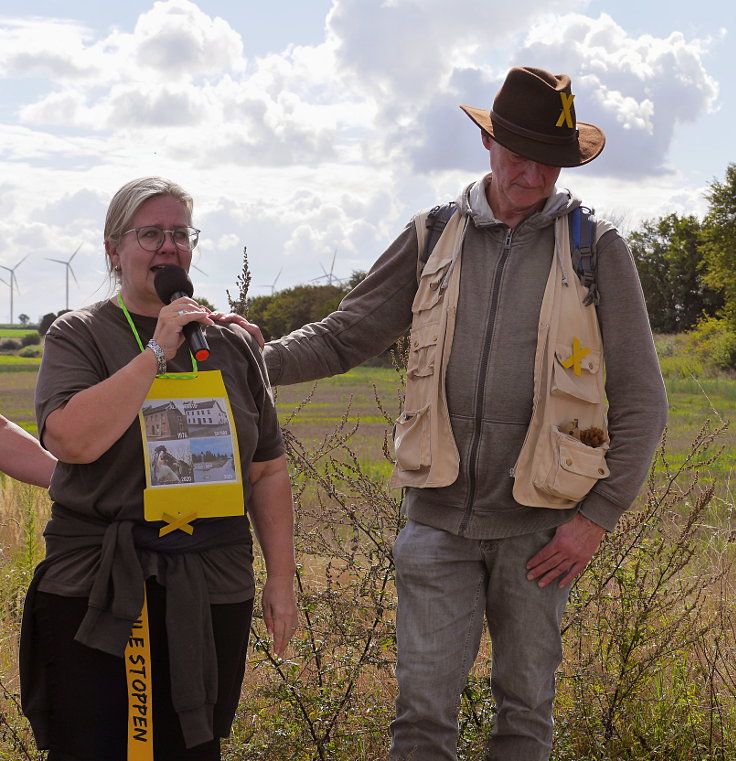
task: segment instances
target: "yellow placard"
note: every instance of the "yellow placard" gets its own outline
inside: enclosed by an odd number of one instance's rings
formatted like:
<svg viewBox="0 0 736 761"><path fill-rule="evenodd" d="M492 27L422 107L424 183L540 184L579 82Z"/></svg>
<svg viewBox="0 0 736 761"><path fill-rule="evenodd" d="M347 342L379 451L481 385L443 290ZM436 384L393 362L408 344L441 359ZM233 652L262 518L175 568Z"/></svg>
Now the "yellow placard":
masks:
<svg viewBox="0 0 736 761"><path fill-rule="evenodd" d="M127 761L153 761L152 677L147 603L144 589L144 601L140 616L134 623L125 651L124 658L126 673L128 701Z"/></svg>
<svg viewBox="0 0 736 761"><path fill-rule="evenodd" d="M191 533L190 522L196 518L244 515L242 476L237 437L232 411L220 370L193 373L171 374L156 378L139 413L143 442L147 485L144 491L144 518L149 521L166 521L168 525L162 529L161 536L176 528Z"/></svg>

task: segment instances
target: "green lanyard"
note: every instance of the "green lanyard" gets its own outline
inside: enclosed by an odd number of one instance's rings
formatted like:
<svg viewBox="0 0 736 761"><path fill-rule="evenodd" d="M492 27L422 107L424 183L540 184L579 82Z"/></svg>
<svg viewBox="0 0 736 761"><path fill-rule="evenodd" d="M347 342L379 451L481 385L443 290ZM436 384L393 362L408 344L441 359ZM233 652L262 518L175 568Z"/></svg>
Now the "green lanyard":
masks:
<svg viewBox="0 0 736 761"><path fill-rule="evenodd" d="M144 353L145 349L130 314L123 300L121 291L117 291L117 300L125 315L141 351ZM198 371L198 366L195 358L190 351L190 355L192 362L192 373L168 373L157 375L157 377L178 380L184 380L196 378Z"/></svg>

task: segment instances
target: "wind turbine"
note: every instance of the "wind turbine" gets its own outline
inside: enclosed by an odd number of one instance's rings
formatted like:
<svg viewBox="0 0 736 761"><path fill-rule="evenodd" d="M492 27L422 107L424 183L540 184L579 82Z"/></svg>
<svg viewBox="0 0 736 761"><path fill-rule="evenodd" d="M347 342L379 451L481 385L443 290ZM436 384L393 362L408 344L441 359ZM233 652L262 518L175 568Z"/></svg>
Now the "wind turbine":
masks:
<svg viewBox="0 0 736 761"><path fill-rule="evenodd" d="M271 294L269 295L273 296L275 289L276 284L283 270L283 266L279 271L271 284L267 285L262 285L258 287L266 287L270 288Z"/></svg>
<svg viewBox="0 0 736 761"><path fill-rule="evenodd" d="M322 264L320 264L324 274L316 278L312 279L311 283L320 280L326 280L328 285L332 285L335 283L341 283L340 279L334 276L334 268L336 257L336 249L333 254L331 265L329 272L326 270Z"/></svg>
<svg viewBox="0 0 736 761"><path fill-rule="evenodd" d="M78 282L74 273L71 267L71 261L78 252L82 244L80 244L68 260L62 260L45 257L49 260L65 265L66 269L66 310L69 311L69 274L71 274L78 286Z"/></svg>
<svg viewBox="0 0 736 761"><path fill-rule="evenodd" d="M17 280L15 275L15 271L20 265L29 255L27 254L12 268L0 264L0 268L7 270L10 274L10 281L9 285L10 293L10 324L13 325L13 294L14 288L18 291Z"/></svg>

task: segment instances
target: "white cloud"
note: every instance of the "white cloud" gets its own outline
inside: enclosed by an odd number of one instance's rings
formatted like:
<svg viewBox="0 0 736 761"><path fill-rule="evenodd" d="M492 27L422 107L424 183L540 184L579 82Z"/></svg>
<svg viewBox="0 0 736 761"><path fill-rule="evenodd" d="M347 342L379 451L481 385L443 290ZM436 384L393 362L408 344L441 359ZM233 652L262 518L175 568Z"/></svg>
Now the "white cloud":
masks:
<svg viewBox="0 0 736 761"><path fill-rule="evenodd" d="M246 68L241 37L222 18L211 18L188 0L167 0L154 3L151 11L141 14L132 34L114 30L105 38L94 40L90 31L75 23L29 19L0 26L0 42L6 42L5 50L0 53L0 70L11 77L49 76L52 90L20 110L24 123L72 126L104 130L134 123L138 113L141 126L152 125L190 124L198 120L198 97L207 77L219 78L226 74L243 72Z"/></svg>
<svg viewBox="0 0 736 761"><path fill-rule="evenodd" d="M395 163L408 163L408 171L431 172L457 168L474 169L482 155L471 142L459 136L465 118L457 109L459 103L489 107L510 65L534 65L571 74L579 119L599 124L608 135L608 147L593 171L616 175L646 176L668 171L668 153L677 125L697 118L712 109L719 89L703 64L709 40L687 39L680 31L663 38L630 35L606 13L595 19L576 13L552 15L551 10L569 10L581 6L576 2L554 3L530 0L504 7L474 0L447 11L446 4L433 0L419 4L414 0L336 0L327 22L344 72L357 89L377 105L376 125L383 141L383 153ZM499 50L507 57L508 66L491 65L499 60Z"/></svg>
<svg viewBox="0 0 736 761"><path fill-rule="evenodd" d="M443 0L336 0L328 17L328 28L335 39L341 67L353 75L353 84L376 99L385 101L385 120L401 116L408 106L431 99L438 89L443 89L454 70L485 59L490 51L509 50L509 40L528 27L529 19L546 13L580 7L580 0L520 0L512 4L492 3L485 0L466 0L451 7Z"/></svg>
<svg viewBox="0 0 736 761"><path fill-rule="evenodd" d="M110 122L119 127L125 127L140 130L149 127L185 127L197 126L206 116L205 103L201 93L190 88L166 86L148 86L139 88L129 87L115 88L111 93L108 103L110 111Z"/></svg>
<svg viewBox="0 0 736 761"><path fill-rule="evenodd" d="M604 111L611 114L617 124L625 130L630 130L648 136L654 136L654 121L655 113L654 102L649 97L639 101L630 96L626 96L618 90L614 90L597 81L591 82L591 86L596 88L591 94L592 102L596 104ZM581 77L581 83L590 82L590 78Z"/></svg>
<svg viewBox="0 0 736 761"><path fill-rule="evenodd" d="M681 32L674 32L664 39L649 35L631 36L606 13L595 19L571 13L551 23L540 23L530 31L519 56L527 60L554 62L555 70L568 72L573 80L578 120L596 123L607 133L607 146L602 156L591 165L594 171L615 176L644 177L671 170L667 165L669 148L678 124L693 121L713 109L718 93L718 85L705 69L704 60L709 40L687 40Z"/></svg>
<svg viewBox="0 0 736 761"><path fill-rule="evenodd" d="M154 3L150 10L140 15L131 34L114 29L105 38L95 39L92 30L74 21L33 17L22 19L0 19L0 73L7 77L30 77L47 76L60 85L72 82L91 88L123 81L144 83L159 78L170 83L179 80L188 81L229 71L241 71L246 67L241 36L223 18L207 16L191 0L165 0Z"/></svg>
<svg viewBox="0 0 736 761"><path fill-rule="evenodd" d="M108 201L101 192L83 188L70 193L66 193L47 204L39 211L38 216L43 219L45 224L56 226L59 230L66 229L71 233L72 229L81 225L101 228L102 222L106 213Z"/></svg>
<svg viewBox="0 0 736 761"><path fill-rule="evenodd" d="M228 250L238 246L240 241L238 235L232 234L221 235L216 242L215 245L218 250Z"/></svg>
<svg viewBox="0 0 736 761"><path fill-rule="evenodd" d="M88 78L97 78L97 67L94 54L89 44L91 33L85 26L74 22L52 19L30 17L22 19L0 18L0 74L4 77L51 77L58 80L76 80Z"/></svg>
<svg viewBox="0 0 736 761"><path fill-rule="evenodd" d="M210 17L188 0L164 0L139 17L132 34L116 30L96 41L86 29L72 23L28 21L11 26L13 43L35 62L25 68L16 65L20 52L4 68L16 78L45 67L51 86L44 94L18 107L20 121L27 126L114 134L114 141L144 155L191 156L203 166L230 164L283 166L296 163L314 163L334 158L337 127L352 126L367 110L359 103L353 103L336 76L334 52L328 44L313 47L291 46L280 55L272 55L247 65L240 36L223 19ZM64 48L63 62L49 61L46 47L32 45L39 28L45 40L48 29L60 29L68 43ZM93 59L100 63L96 69L87 65Z"/></svg>
<svg viewBox="0 0 736 761"><path fill-rule="evenodd" d="M151 69L157 74L176 79L183 78L188 80L197 75L219 74L225 71L242 69L244 65L242 38L224 19L218 17L212 18L202 12L196 4L187 0L165 0L154 3L153 8L139 17L133 35L135 42L135 59L143 70Z"/></svg>

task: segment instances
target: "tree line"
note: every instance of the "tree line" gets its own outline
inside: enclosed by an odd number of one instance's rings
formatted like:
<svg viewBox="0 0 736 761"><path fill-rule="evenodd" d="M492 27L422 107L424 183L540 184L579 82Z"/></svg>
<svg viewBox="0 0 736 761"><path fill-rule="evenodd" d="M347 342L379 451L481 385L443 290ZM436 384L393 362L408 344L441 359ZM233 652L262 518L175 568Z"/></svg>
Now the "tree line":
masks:
<svg viewBox="0 0 736 761"><path fill-rule="evenodd" d="M730 163L722 181L712 180L705 195L709 208L702 221L693 215L670 214L644 223L641 229L630 234L628 240L639 272L653 333L689 333L693 339L691 343L721 369L736 369L736 164Z"/></svg>

